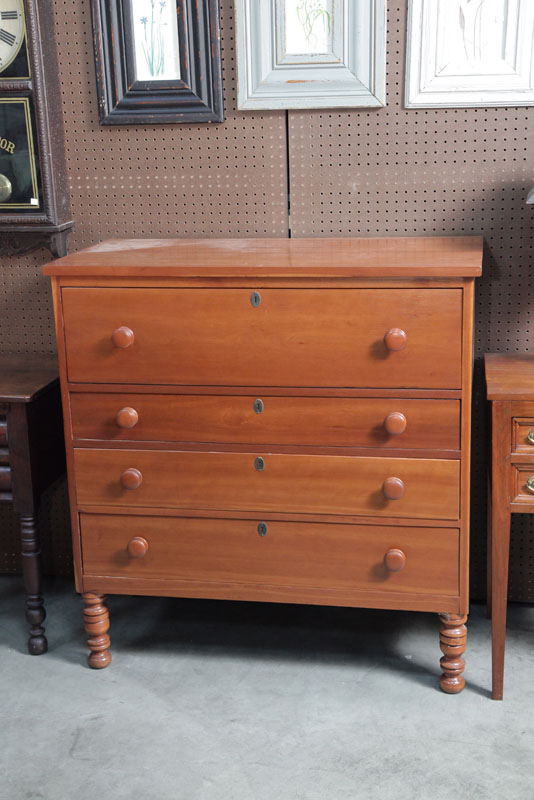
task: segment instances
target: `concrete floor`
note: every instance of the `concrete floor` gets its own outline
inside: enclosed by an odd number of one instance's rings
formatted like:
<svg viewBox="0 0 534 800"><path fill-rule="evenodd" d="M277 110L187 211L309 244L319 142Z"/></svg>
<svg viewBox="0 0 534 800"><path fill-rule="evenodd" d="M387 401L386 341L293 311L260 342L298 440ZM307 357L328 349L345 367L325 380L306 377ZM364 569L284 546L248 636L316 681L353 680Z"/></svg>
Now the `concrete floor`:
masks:
<svg viewBox="0 0 534 800"><path fill-rule="evenodd" d="M504 702L490 701L490 626L480 605L473 606L469 627L465 692L448 697L437 689L439 653L436 616L427 614L147 598L110 597L113 664L104 671L87 668L80 602L69 581L55 581L46 585L48 655L34 658L26 654L20 578L0 577L0 797L4 800L83 800L131 798L138 800L427 800L534 800L534 607L510 607Z"/></svg>

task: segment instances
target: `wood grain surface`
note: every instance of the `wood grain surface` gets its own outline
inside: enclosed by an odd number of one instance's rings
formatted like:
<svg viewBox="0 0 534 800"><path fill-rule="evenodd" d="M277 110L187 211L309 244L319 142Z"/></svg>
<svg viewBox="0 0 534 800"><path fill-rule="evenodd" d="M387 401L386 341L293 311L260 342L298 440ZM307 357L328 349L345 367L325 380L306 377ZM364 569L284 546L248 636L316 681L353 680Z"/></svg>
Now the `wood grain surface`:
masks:
<svg viewBox="0 0 534 800"><path fill-rule="evenodd" d="M487 400L519 400L532 401L534 386L534 356L525 353L517 354L491 354L484 355L487 392Z"/></svg>
<svg viewBox="0 0 534 800"><path fill-rule="evenodd" d="M148 239L108 240L48 264L44 269L45 275L109 276L183 276L295 276L301 278L311 275L354 277L462 277L481 275L482 238L478 236L460 237L339 238L255 239Z"/></svg>
<svg viewBox="0 0 534 800"><path fill-rule="evenodd" d="M63 288L62 295L69 380L74 382L151 383L198 385L270 386L461 388L462 292L458 289L340 290L330 289L262 289L260 306L252 306L250 289L97 289ZM406 332L407 344L401 351L388 351L383 337L395 326ZM133 344L126 348L113 346L112 333L120 327L128 327L134 334Z"/></svg>
<svg viewBox="0 0 534 800"><path fill-rule="evenodd" d="M451 596L458 592L458 529L400 528L390 527L316 524L265 521L265 535L258 534L259 518L247 520L225 520L155 517L81 515L84 577L113 575L139 579L190 580L194 581L326 588L350 590L368 588L382 592L432 592ZM390 572L385 562L386 553L397 547L405 554L405 567L399 572ZM129 542L137 537L147 542L147 552L142 558L132 557L128 551Z"/></svg>
<svg viewBox="0 0 534 800"><path fill-rule="evenodd" d="M459 462L452 460L371 458L274 454L266 452L236 453L170 451L79 449L74 450L77 500L79 505L107 505L234 510L305 512L319 514L372 514L378 516L459 519ZM403 498L389 501L383 494L383 482L390 477L400 478L405 486ZM142 484L133 491L122 487L121 476L127 469L138 469L142 475ZM263 458L263 468L259 471L255 463L258 458Z"/></svg>
<svg viewBox="0 0 534 800"><path fill-rule="evenodd" d="M455 400L426 400L391 398L296 397L243 395L227 396L201 395L153 395L129 393L114 394L72 393L70 397L73 433L75 439L102 440L129 442L143 441L271 444L305 446L362 447L458 450L460 446L460 402ZM386 422L393 428L402 429L399 434L388 434ZM258 414L256 400L262 401ZM399 422L399 415L403 415L404 422Z"/></svg>

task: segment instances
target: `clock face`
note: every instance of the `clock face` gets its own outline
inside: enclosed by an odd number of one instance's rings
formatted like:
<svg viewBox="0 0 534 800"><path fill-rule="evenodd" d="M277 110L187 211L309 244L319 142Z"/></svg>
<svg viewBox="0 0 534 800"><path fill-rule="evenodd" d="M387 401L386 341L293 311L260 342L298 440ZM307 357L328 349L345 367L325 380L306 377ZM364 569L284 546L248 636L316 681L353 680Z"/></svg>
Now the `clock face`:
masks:
<svg viewBox="0 0 534 800"><path fill-rule="evenodd" d="M0 0L0 77L4 77L3 73L9 68L17 58L25 38L25 27L24 12L22 0ZM20 75L21 77L30 77L27 75ZM20 77L16 74L14 77Z"/></svg>

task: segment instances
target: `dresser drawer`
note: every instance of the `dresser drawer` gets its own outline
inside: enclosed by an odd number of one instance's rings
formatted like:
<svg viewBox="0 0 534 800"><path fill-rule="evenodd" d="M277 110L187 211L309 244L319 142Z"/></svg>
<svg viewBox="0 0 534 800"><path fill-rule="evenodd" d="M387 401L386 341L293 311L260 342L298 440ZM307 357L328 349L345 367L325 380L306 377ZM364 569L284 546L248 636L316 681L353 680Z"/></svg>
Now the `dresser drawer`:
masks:
<svg viewBox="0 0 534 800"><path fill-rule="evenodd" d="M66 342L68 380L75 382L248 386L460 388L461 379L462 290L454 289L267 289L258 286L256 294L250 289L183 289L63 288L62 297Z"/></svg>
<svg viewBox="0 0 534 800"><path fill-rule="evenodd" d="M70 398L73 436L78 439L122 441L147 441L264 444L342 447L374 447L458 450L460 446L460 402L456 400L424 400L369 398L246 396L116 394L72 393Z"/></svg>
<svg viewBox="0 0 534 800"><path fill-rule="evenodd" d="M454 595L458 594L459 552L458 530L270 521L134 516L81 514L83 569L85 576L107 576L153 579L277 585L324 588L353 589L367 588L382 591L428 592L433 594Z"/></svg>
<svg viewBox="0 0 534 800"><path fill-rule="evenodd" d="M454 460L371 458L343 456L291 455L282 454L155 451L98 450L75 449L75 469L78 503L83 506L106 506L151 507L351 515L368 515L438 519L457 519L459 515L459 462ZM398 499L388 499L384 494L399 495Z"/></svg>

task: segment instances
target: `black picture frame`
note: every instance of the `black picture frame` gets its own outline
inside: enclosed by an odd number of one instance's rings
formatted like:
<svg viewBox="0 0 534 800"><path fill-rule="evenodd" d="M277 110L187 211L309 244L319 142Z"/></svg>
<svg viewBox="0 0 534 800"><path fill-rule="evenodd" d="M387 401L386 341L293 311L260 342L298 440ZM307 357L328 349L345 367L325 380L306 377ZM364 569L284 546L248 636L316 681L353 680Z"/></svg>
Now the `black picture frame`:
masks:
<svg viewBox="0 0 534 800"><path fill-rule="evenodd" d="M132 16L130 0L91 0L100 125L130 125L134 124L220 122L224 121L219 10L219 0L169 0L176 6L181 73L181 80L166 80L140 81L136 79Z"/></svg>

